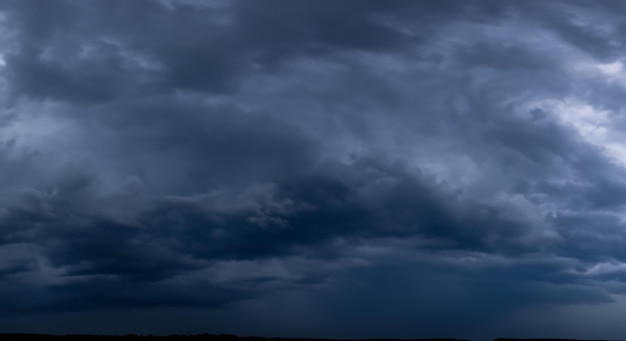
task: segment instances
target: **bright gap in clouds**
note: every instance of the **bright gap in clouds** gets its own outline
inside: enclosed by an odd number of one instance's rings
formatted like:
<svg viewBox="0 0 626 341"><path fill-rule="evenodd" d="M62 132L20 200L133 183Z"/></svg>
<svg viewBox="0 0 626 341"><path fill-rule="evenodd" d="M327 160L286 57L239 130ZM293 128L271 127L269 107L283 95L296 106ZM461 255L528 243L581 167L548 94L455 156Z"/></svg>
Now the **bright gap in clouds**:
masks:
<svg viewBox="0 0 626 341"><path fill-rule="evenodd" d="M560 123L575 130L583 140L597 147L609 158L617 164L626 168L626 135L621 128L624 122L621 112L617 112L609 108L601 108L583 98L571 96L560 99L548 99L535 102L531 106L553 114L557 117ZM623 69L621 60L609 63L595 65L596 73L607 82L616 83L620 86L626 88L626 73ZM593 72L595 68L586 68L585 72Z"/></svg>
<svg viewBox="0 0 626 341"><path fill-rule="evenodd" d="M619 74L622 70L623 69L623 65L621 61L617 61L610 63L597 65L601 72L607 75L615 75Z"/></svg>

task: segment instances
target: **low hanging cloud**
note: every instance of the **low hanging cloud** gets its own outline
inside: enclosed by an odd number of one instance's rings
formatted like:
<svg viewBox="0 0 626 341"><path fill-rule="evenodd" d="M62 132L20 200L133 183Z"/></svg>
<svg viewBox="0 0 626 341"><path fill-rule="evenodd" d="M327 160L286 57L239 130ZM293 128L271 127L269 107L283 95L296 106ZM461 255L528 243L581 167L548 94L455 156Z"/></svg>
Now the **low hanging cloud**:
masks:
<svg viewBox="0 0 626 341"><path fill-rule="evenodd" d="M577 337L565 322L588 314L607 317L624 302L626 253L623 248L626 195L626 140L622 134L625 82L620 1L466 1L343 1L338 3L306 1L137 1L5 0L0 5L0 98L0 308L3 331L22 331L27 320L32 331L69 333L74 331L102 333L148 332L152 333L203 332L315 337L449 337L542 336ZM620 324L604 325L592 338L614 338L624 332ZM553 327L545 327L546 311L552 311ZM116 322L103 327L102 317Z"/></svg>

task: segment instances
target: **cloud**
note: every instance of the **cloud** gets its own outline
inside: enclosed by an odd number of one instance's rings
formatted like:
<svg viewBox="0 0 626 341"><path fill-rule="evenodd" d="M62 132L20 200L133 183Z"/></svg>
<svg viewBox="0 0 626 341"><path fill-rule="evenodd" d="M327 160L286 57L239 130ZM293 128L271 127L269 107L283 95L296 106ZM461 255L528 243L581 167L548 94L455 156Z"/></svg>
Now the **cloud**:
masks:
<svg viewBox="0 0 626 341"><path fill-rule="evenodd" d="M60 317L82 312L94 317L135 309L142 322L184 311L196 325L177 322L156 328L161 332L199 329L201 314L209 314L236 333L337 337L489 337L537 324L527 313L547 306L567 321L580 306L613 307L622 303L624 253L621 247L626 199L621 106L624 88L617 1L582 2L444 1L345 1L340 3L225 1L53 1L43 4L33 1L5 1L1 7L0 124L0 265L2 314L37 318L37 330L49 330ZM105 332L125 329L123 322L106 328L91 320L84 324ZM556 326L550 335L566 335L565 329Z"/></svg>

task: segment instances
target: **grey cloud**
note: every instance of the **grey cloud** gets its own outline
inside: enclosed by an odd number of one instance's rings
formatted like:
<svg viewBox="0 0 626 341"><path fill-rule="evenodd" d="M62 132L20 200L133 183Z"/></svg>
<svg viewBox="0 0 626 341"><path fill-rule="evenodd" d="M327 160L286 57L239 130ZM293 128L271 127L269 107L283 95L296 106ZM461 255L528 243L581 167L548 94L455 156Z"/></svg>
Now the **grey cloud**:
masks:
<svg viewBox="0 0 626 341"><path fill-rule="evenodd" d="M22 316L85 311L96 316L103 311L133 309L172 312L190 308L223 317L225 326L242 317L234 331L284 335L295 331L273 317L274 303L284 308L281 316L310 335L345 337L495 336L489 324L541 306L612 305L623 292L621 233L626 189L620 155L622 78L619 61L618 33L624 27L612 14L622 5L612 1L584 2L442 1L346 1L339 3L276 1L195 2L191 1L54 1L3 1L2 39L8 41L0 65L3 107L0 126L0 245L1 311ZM39 327L48 329L54 318L46 317Z"/></svg>
<svg viewBox="0 0 626 341"><path fill-rule="evenodd" d="M378 22L375 17L400 5L383 5L372 3L360 3L318 6L299 6L279 1L261 5L243 1L230 5L232 14L225 24L218 23L223 11L218 8L178 4L168 8L155 1L139 5L117 1L85 3L60 1L47 10L31 3L8 2L9 13L15 13L15 23L20 28L18 49L5 58L8 68L8 78L16 95L24 94L37 97L101 102L124 97L158 93L174 90L222 93L231 91L241 74L255 72L253 66L267 67L298 54L328 54L340 48L373 50L399 46L408 41L402 33ZM185 22L185 28L178 25L181 20ZM94 18L95 10L100 13Z"/></svg>

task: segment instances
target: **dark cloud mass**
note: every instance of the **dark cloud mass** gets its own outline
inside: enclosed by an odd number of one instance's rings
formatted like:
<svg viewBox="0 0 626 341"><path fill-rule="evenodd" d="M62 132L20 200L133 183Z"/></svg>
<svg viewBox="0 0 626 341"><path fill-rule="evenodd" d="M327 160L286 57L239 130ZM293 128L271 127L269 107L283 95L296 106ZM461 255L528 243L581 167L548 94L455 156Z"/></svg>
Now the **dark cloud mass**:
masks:
<svg viewBox="0 0 626 341"><path fill-rule="evenodd" d="M0 0L0 331L70 333L232 333L245 335L319 337L555 337L624 338L625 326L615 318L626 309L626 141L623 102L625 89L623 1L346 1L52 0Z"/></svg>

